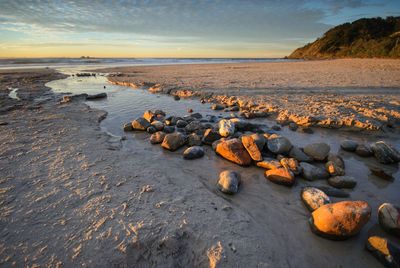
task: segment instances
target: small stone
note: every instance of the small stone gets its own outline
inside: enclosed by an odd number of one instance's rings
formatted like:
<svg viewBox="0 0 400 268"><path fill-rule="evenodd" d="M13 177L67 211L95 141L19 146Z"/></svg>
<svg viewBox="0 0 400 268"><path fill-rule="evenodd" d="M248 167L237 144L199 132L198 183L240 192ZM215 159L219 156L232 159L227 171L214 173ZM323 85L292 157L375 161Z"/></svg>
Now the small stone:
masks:
<svg viewBox="0 0 400 268"><path fill-rule="evenodd" d="M151 125L158 131L162 131L164 127L164 124L161 122L156 120L152 122Z"/></svg>
<svg viewBox="0 0 400 268"><path fill-rule="evenodd" d="M372 236L367 239L366 246L367 250L371 252L383 265L385 267L392 268L396 268L400 267L400 247L392 242L384 238L377 236Z"/></svg>
<svg viewBox="0 0 400 268"><path fill-rule="evenodd" d="M188 145L191 146L199 146L203 143L202 142L201 136L196 134L197 133L193 133L188 136Z"/></svg>
<svg viewBox="0 0 400 268"><path fill-rule="evenodd" d="M150 125L149 121L141 117L137 118L137 119L132 121L132 126L133 130L140 130L145 131Z"/></svg>
<svg viewBox="0 0 400 268"><path fill-rule="evenodd" d="M304 187L301 192L301 198L308 210L313 211L326 204L332 203L331 202L328 196L322 191L317 188L311 187Z"/></svg>
<svg viewBox="0 0 400 268"><path fill-rule="evenodd" d="M231 136L234 134L235 130L235 124L229 120L224 119L219 122L219 133L222 137L226 137Z"/></svg>
<svg viewBox="0 0 400 268"><path fill-rule="evenodd" d="M301 149L296 146L293 146L291 150L289 152L289 156L296 159L300 162L312 162L313 160L313 159L304 153Z"/></svg>
<svg viewBox="0 0 400 268"><path fill-rule="evenodd" d="M277 184L288 186L293 186L295 182L295 179L293 174L289 169L282 167L282 168L266 170L265 173L265 177L272 182L276 183Z"/></svg>
<svg viewBox="0 0 400 268"><path fill-rule="evenodd" d="M193 146L186 149L183 154L184 159L188 159L189 160L199 158L204 156L204 151L202 147L200 146Z"/></svg>
<svg viewBox="0 0 400 268"><path fill-rule="evenodd" d="M289 152L292 147L292 145L290 141L287 138L273 134L268 138L267 145L268 149L273 153L278 154L285 154Z"/></svg>
<svg viewBox="0 0 400 268"><path fill-rule="evenodd" d="M335 165L343 169L345 168L345 163L342 157L336 154L331 154L333 153L329 154L328 159L327 157L327 161L331 161L335 163Z"/></svg>
<svg viewBox="0 0 400 268"><path fill-rule="evenodd" d="M311 181L322 179L326 179L329 178L329 175L327 171L326 170L308 163L303 162L299 164L302 169L302 175L304 179Z"/></svg>
<svg viewBox="0 0 400 268"><path fill-rule="evenodd" d="M342 149L346 151L353 152L355 151L358 145L358 142L351 140L346 140L342 141L340 145Z"/></svg>
<svg viewBox="0 0 400 268"><path fill-rule="evenodd" d="M277 169L282 167L282 166L279 161L273 160L269 161L261 161L256 163L257 166L260 167L264 168L268 170L273 169Z"/></svg>
<svg viewBox="0 0 400 268"><path fill-rule="evenodd" d="M175 132L175 127L173 126L164 126L163 132L164 131L166 133L171 133Z"/></svg>
<svg viewBox="0 0 400 268"><path fill-rule="evenodd" d="M317 186L316 188L320 189L322 191L328 195L328 196L342 198L346 198L350 196L351 195L347 192L340 189L335 188L327 186Z"/></svg>
<svg viewBox="0 0 400 268"><path fill-rule="evenodd" d="M328 179L328 183L332 186L336 188L346 188L351 189L355 187L357 183L357 182L353 177L347 176L336 176Z"/></svg>
<svg viewBox="0 0 400 268"><path fill-rule="evenodd" d="M132 123L125 123L123 126L123 130L126 131L133 131Z"/></svg>
<svg viewBox="0 0 400 268"><path fill-rule="evenodd" d="M174 151L181 147L185 144L186 140L183 134L179 133L171 133L173 134L169 134L165 135L164 139L161 145L164 148L171 151Z"/></svg>
<svg viewBox="0 0 400 268"><path fill-rule="evenodd" d="M298 130L300 130L300 132L308 134L313 134L314 132L311 128L307 127L302 127Z"/></svg>
<svg viewBox="0 0 400 268"><path fill-rule="evenodd" d="M236 139L225 140L227 141L222 141L216 145L216 153L218 154L224 158L235 163L239 165L246 166L250 165L252 160L250 156L244 147L240 140Z"/></svg>
<svg viewBox="0 0 400 268"><path fill-rule="evenodd" d="M191 133L202 129L205 127L200 123L202 122L197 121L193 121L191 122L187 125L185 126L185 130L189 133Z"/></svg>
<svg viewBox="0 0 400 268"><path fill-rule="evenodd" d="M155 115L152 111L148 110L144 112L143 117L145 119L149 122L152 122L155 116Z"/></svg>
<svg viewBox="0 0 400 268"><path fill-rule="evenodd" d="M160 131L155 133L150 136L150 142L153 144L158 144L162 142L163 141L166 134L166 133Z"/></svg>
<svg viewBox="0 0 400 268"><path fill-rule="evenodd" d="M301 169L297 160L293 158L284 158L280 159L280 164L284 167L288 169L294 173L295 175L299 175L301 173Z"/></svg>
<svg viewBox="0 0 400 268"><path fill-rule="evenodd" d="M365 157L369 157L373 155L373 153L370 147L366 145L362 144L358 145L355 151L355 152L358 156Z"/></svg>
<svg viewBox="0 0 400 268"><path fill-rule="evenodd" d="M175 101L179 101L180 99L181 98L177 95L174 95L174 99Z"/></svg>
<svg viewBox="0 0 400 268"><path fill-rule="evenodd" d="M176 122L176 126L180 128L182 128L186 127L188 123L184 120L179 120Z"/></svg>
<svg viewBox="0 0 400 268"><path fill-rule="evenodd" d="M229 194L234 194L238 192L238 190L240 182L240 175L234 171L226 170L222 172L221 172L219 176L219 179L217 185L219 190L224 193Z"/></svg>
<svg viewBox="0 0 400 268"><path fill-rule="evenodd" d="M328 156L330 151L330 147L328 144L324 143L315 143L305 146L304 149L303 149L306 154L314 159L314 160L319 161L324 161Z"/></svg>
<svg viewBox="0 0 400 268"><path fill-rule="evenodd" d="M336 163L337 162L332 161L328 161L325 165L326 169L331 176L341 176L345 175L345 170Z"/></svg>
<svg viewBox="0 0 400 268"><path fill-rule="evenodd" d="M212 110L222 110L226 107L220 104L213 104L211 107Z"/></svg>
<svg viewBox="0 0 400 268"><path fill-rule="evenodd" d="M387 164L397 163L400 162L400 154L395 148L388 144L382 141L378 141L371 146L371 148L375 157L380 163Z"/></svg>
<svg viewBox="0 0 400 268"><path fill-rule="evenodd" d="M371 168L370 166L370 170L372 174L380 178L391 181L395 179L394 178L393 174L386 170L379 167L372 166Z"/></svg>
<svg viewBox="0 0 400 268"><path fill-rule="evenodd" d="M325 205L324 205L313 211L310 220L310 225L315 233L323 237L336 240L344 240L359 233L362 227L369 221L371 214L371 209L367 202L361 201L344 201Z"/></svg>
<svg viewBox="0 0 400 268"><path fill-rule="evenodd" d="M151 134L155 133L156 131L157 133L157 129L153 126L149 126L147 129L147 132Z"/></svg>
<svg viewBox="0 0 400 268"><path fill-rule="evenodd" d="M290 124L289 122L288 128L293 131L296 131L298 129L298 125L296 123L292 122Z"/></svg>
<svg viewBox="0 0 400 268"><path fill-rule="evenodd" d="M86 100L95 100L105 98L107 98L107 94L103 92L103 93L96 94L90 95L89 94L86 98Z"/></svg>
<svg viewBox="0 0 400 268"><path fill-rule="evenodd" d="M221 137L221 135L216 131L212 129L207 129L205 132L202 140L204 144L210 145L215 141L220 139Z"/></svg>
<svg viewBox="0 0 400 268"><path fill-rule="evenodd" d="M241 139L243 145L246 149L250 156L254 161L262 161L263 159L260 151L258 147L255 142L254 138L251 136L242 136Z"/></svg>
<svg viewBox="0 0 400 268"><path fill-rule="evenodd" d="M400 237L400 208L393 205L394 204L388 203L384 203L379 207L378 212L378 216L379 222L381 227L388 232L397 236Z"/></svg>

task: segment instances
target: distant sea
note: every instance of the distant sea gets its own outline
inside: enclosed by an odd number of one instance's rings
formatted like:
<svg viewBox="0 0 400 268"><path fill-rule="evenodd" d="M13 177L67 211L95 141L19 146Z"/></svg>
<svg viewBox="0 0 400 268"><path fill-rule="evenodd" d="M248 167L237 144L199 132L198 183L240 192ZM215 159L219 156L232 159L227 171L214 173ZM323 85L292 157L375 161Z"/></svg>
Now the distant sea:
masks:
<svg viewBox="0 0 400 268"><path fill-rule="evenodd" d="M290 61L294 61L281 58L0 58L0 69L15 68L41 68L45 67L56 68L72 66L130 66L153 65L189 64L221 63L259 62L267 62Z"/></svg>

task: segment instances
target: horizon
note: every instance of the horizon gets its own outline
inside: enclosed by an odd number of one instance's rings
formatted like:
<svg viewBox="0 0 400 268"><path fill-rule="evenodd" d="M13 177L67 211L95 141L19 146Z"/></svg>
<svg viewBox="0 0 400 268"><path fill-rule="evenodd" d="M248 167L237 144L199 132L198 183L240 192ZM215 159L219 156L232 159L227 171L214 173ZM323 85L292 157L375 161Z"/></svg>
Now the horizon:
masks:
<svg viewBox="0 0 400 268"><path fill-rule="evenodd" d="M0 2L0 58L79 58L84 55L93 58L254 58L282 58L289 55L293 50L315 40L332 27L362 18L400 16L400 2L395 0L360 0L298 1L286 0L268 3L256 0L246 2L221 0L216 2L158 1L122 1L118 5L112 2L103 3L95 2L88 4L82 0L64 2L45 1L38 3L31 3L24 1Z"/></svg>

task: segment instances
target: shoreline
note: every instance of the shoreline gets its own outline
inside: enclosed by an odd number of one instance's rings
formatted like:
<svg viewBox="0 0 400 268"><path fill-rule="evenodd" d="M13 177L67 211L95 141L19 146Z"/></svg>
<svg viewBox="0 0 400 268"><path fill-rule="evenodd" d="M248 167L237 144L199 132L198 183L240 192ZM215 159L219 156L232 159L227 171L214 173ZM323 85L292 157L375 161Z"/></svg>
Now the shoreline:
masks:
<svg viewBox="0 0 400 268"><path fill-rule="evenodd" d="M222 104L228 107L237 106L250 117L255 117L259 114L272 115L276 117L277 121L286 125L293 122L302 127L315 126L333 128L361 129L390 131L392 127L400 123L400 78L400 61L392 60L363 59L293 62L253 63L239 63L200 65L124 67L101 69L95 71L110 73L108 78L111 83L135 88L143 87L154 93L163 93L185 97L199 97L202 101ZM304 80L291 83L299 77ZM337 78L342 75L347 75L341 80ZM374 81L379 76L383 81ZM360 71L360 66L365 66Z"/></svg>

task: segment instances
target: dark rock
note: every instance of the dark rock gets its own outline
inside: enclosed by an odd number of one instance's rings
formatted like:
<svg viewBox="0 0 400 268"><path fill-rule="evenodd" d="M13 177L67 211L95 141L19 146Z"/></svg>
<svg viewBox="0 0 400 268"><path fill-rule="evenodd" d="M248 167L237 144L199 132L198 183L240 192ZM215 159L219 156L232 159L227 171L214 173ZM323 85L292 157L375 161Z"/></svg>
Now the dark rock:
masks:
<svg viewBox="0 0 400 268"><path fill-rule="evenodd" d="M226 170L222 172L221 172L219 176L219 179L217 185L219 190L224 193L229 194L234 194L238 192L238 190L240 183L240 175L234 171Z"/></svg>
<svg viewBox="0 0 400 268"><path fill-rule="evenodd" d="M355 187L357 183L357 182L353 177L347 176L336 176L328 179L328 183L332 186L336 188L347 188L351 189Z"/></svg>
<svg viewBox="0 0 400 268"><path fill-rule="evenodd" d="M355 151L358 145L358 142L350 140L345 140L343 141L342 141L340 146L341 146L342 149L346 151L353 152Z"/></svg>
<svg viewBox="0 0 400 268"><path fill-rule="evenodd" d="M123 130L126 131L133 131L132 123L125 123L123 126Z"/></svg>
<svg viewBox="0 0 400 268"><path fill-rule="evenodd" d="M180 99L180 97L176 95L174 95L174 99L175 101L179 101Z"/></svg>
<svg viewBox="0 0 400 268"><path fill-rule="evenodd" d="M391 181L394 180L394 177L392 173L382 168L373 166L369 168L372 174L380 178Z"/></svg>
<svg viewBox="0 0 400 268"><path fill-rule="evenodd" d="M281 130L281 127L277 125L273 125L271 128L272 130L279 131Z"/></svg>
<svg viewBox="0 0 400 268"><path fill-rule="evenodd" d="M199 113L194 113L190 116L193 118L197 119L201 119L202 117L203 116Z"/></svg>
<svg viewBox="0 0 400 268"><path fill-rule="evenodd" d="M314 160L319 161L324 161L328 156L330 151L330 147L328 144L324 143L312 143L314 144L310 144L304 147L303 151L309 156L313 158Z"/></svg>
<svg viewBox="0 0 400 268"><path fill-rule="evenodd" d="M250 156L239 139L231 139L230 140L226 140L222 141L216 145L216 153L223 157L224 158L235 163L239 165L246 166L250 165L252 160Z"/></svg>
<svg viewBox="0 0 400 268"><path fill-rule="evenodd" d="M189 123L185 128L185 130L189 133L195 132L195 131L199 130L204 129L204 126L198 121L193 121Z"/></svg>
<svg viewBox="0 0 400 268"><path fill-rule="evenodd" d="M86 100L94 100L98 99L107 98L107 94L105 93L100 93L98 94L88 95L86 98Z"/></svg>
<svg viewBox="0 0 400 268"><path fill-rule="evenodd" d="M222 110L226 107L220 104L213 104L211 107L212 110Z"/></svg>
<svg viewBox="0 0 400 268"><path fill-rule="evenodd" d="M390 203L384 203L379 207L378 212L378 216L379 222L381 227L388 232L397 236L400 237L400 208Z"/></svg>
<svg viewBox="0 0 400 268"><path fill-rule="evenodd" d="M371 148L375 157L380 163L387 164L397 163L400 162L400 154L395 148L388 144L382 141L378 141L371 146Z"/></svg>
<svg viewBox="0 0 400 268"><path fill-rule="evenodd" d="M165 126L163 130L165 133L171 133L175 132L175 127L173 126Z"/></svg>
<svg viewBox="0 0 400 268"><path fill-rule="evenodd" d="M326 179L329 178L329 175L326 170L308 163L303 162L299 164L302 169L302 175L304 179L311 181L322 179Z"/></svg>
<svg viewBox="0 0 400 268"><path fill-rule="evenodd" d="M186 149L183 154L184 159L188 159L189 160L199 158L204 156L204 149L200 146L193 146Z"/></svg>
<svg viewBox="0 0 400 268"><path fill-rule="evenodd" d="M219 133L222 137L226 137L231 136L234 134L235 130L235 125L232 121L224 119L219 122Z"/></svg>
<svg viewBox="0 0 400 268"><path fill-rule="evenodd" d="M289 122L288 128L293 131L296 131L298 129L298 125L296 123L292 122L290 124Z"/></svg>
<svg viewBox="0 0 400 268"><path fill-rule="evenodd" d="M368 145L361 144L359 145L358 145L355 151L355 152L358 156L365 157L369 157L373 155L373 153L371 149Z"/></svg>
<svg viewBox="0 0 400 268"><path fill-rule="evenodd" d="M180 128L183 128L187 126L189 124L184 120L179 120L176 122L176 126Z"/></svg>
<svg viewBox="0 0 400 268"><path fill-rule="evenodd" d="M161 122L156 120L152 122L151 125L158 131L162 131L164 127L164 124Z"/></svg>
<svg viewBox="0 0 400 268"><path fill-rule="evenodd" d="M151 126L147 128L147 132L151 134L158 132L157 131L157 129L153 126Z"/></svg>
<svg viewBox="0 0 400 268"><path fill-rule="evenodd" d="M347 192L340 189L330 187L326 186L319 186L315 187L326 193L328 196L342 198L346 198L350 196L351 195Z"/></svg>
<svg viewBox="0 0 400 268"><path fill-rule="evenodd" d="M268 149L273 153L278 154L285 154L289 152L292 147L292 145L290 141L287 138L273 134L268 138L267 145Z"/></svg>
<svg viewBox="0 0 400 268"><path fill-rule="evenodd" d="M326 204L332 203L331 202L328 196L322 191L317 188L311 187L304 187L301 192L301 198L303 202L309 211L313 211Z"/></svg>

